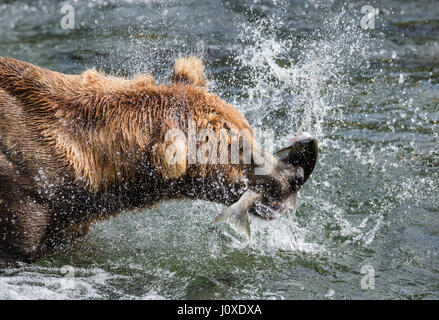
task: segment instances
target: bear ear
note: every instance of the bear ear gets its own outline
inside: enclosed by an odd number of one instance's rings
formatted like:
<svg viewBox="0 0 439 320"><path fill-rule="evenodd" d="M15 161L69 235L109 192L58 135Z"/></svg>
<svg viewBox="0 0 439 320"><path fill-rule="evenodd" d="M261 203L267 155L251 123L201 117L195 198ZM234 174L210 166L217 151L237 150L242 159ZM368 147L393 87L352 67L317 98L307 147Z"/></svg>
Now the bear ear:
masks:
<svg viewBox="0 0 439 320"><path fill-rule="evenodd" d="M206 81L204 71L204 65L200 58L193 56L190 57L185 57L179 58L175 61L173 74L171 79L172 83L177 83L202 87L204 88L206 85Z"/></svg>

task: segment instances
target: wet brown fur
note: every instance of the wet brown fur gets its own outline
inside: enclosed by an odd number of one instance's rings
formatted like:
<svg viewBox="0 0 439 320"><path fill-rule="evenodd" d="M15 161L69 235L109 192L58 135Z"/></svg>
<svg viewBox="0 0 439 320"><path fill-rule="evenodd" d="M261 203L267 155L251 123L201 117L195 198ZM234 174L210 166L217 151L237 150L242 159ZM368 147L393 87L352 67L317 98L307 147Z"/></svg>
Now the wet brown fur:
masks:
<svg viewBox="0 0 439 320"><path fill-rule="evenodd" d="M194 57L176 60L171 85L157 85L151 75L142 75L130 80L105 75L95 70L89 70L80 75L65 75L10 58L0 58L0 266L15 260L32 261L49 251L86 234L92 222L128 210L150 206L160 201L173 198L198 198L225 203L235 202L246 187L245 178L250 178L252 165L184 164L168 165L163 154L171 142L165 141L166 131L177 128L187 134L190 121L195 121L197 131L212 127L219 137L221 129L247 130L252 134L249 124L241 113L215 95L206 91L203 63ZM184 143L181 148L188 149Z"/></svg>

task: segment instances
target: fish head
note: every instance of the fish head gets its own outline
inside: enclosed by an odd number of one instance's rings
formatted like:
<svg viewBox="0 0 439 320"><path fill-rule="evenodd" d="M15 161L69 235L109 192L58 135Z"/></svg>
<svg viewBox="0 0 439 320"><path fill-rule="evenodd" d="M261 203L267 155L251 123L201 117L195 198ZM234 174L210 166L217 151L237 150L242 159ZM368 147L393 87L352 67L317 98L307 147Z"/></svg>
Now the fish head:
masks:
<svg viewBox="0 0 439 320"><path fill-rule="evenodd" d="M318 158L318 146L317 139L313 137L310 133L304 132L290 139L290 144L286 147L278 151L274 154L278 162L276 167L272 174L268 175L265 179L263 186L259 192L261 196L259 200L250 208L249 212L257 216L267 219L271 219L284 214L289 209L296 210L297 206L298 192L302 185L307 181L314 169Z"/></svg>
<svg viewBox="0 0 439 320"><path fill-rule="evenodd" d="M241 197L238 201L230 206L217 217L217 221L226 221L239 227L239 229L250 235L247 213L269 220L284 214L289 209L296 210L297 206L297 193L301 187L308 179L313 171L317 161L318 155L318 147L317 140L310 134L305 132L299 134L290 140L289 146L280 150L273 155L265 151L254 153L260 155L260 159L255 158L255 163L270 163L271 170L264 174L255 174L250 181L249 188Z"/></svg>

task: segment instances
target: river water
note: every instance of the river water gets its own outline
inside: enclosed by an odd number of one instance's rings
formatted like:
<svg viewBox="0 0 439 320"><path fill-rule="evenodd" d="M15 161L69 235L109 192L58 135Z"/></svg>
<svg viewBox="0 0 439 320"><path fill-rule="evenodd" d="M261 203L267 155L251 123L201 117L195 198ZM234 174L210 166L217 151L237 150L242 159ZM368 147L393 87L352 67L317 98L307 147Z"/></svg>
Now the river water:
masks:
<svg viewBox="0 0 439 320"><path fill-rule="evenodd" d="M128 213L96 225L84 241L70 249L47 256L34 263L0 271L0 299L358 299L439 299L439 6L437 1L366 1L269 0L241 1L223 0L169 1L135 0L15 1L0 1L0 56L9 56L65 73L79 73L93 66L108 73L131 78L140 73L151 73L161 82L169 81L174 59L183 55L197 54L205 61L210 90L237 106L262 137L267 130L275 131L275 148L284 147L301 123L319 138L320 158L312 177L301 190L297 212L269 222L251 217L252 239L242 238L226 225L214 225L213 220L222 209L222 205L200 201L171 201L141 213ZM63 5L71 5L75 11L75 30L61 29ZM360 11L367 3L375 9L373 17Z"/></svg>

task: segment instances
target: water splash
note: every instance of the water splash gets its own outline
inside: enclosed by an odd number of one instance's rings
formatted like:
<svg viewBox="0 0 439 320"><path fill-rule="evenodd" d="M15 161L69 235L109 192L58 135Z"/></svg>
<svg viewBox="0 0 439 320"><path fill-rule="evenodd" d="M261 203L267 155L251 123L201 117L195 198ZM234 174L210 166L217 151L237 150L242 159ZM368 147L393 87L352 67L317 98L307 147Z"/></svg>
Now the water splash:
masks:
<svg viewBox="0 0 439 320"><path fill-rule="evenodd" d="M339 13L327 12L327 18L323 17L324 25L303 39L298 39L293 31L286 37L277 34L275 27L266 29L266 22L262 21L263 26L256 27L252 25L244 29L242 37L253 44L244 49L237 57L238 64L244 69L248 78L252 80L252 84L245 88L249 96L241 104L256 126L266 126L275 121L279 127L285 128L283 133L291 135L301 123L305 130L312 132L318 137L323 137L329 132L324 132L323 128L328 116L336 115L340 118L343 107L353 95L351 83L354 77L359 75L359 71L367 69L369 65L368 60L374 51L374 41L358 27L358 20L348 15L342 8ZM283 119L279 119L278 114L284 115Z"/></svg>

